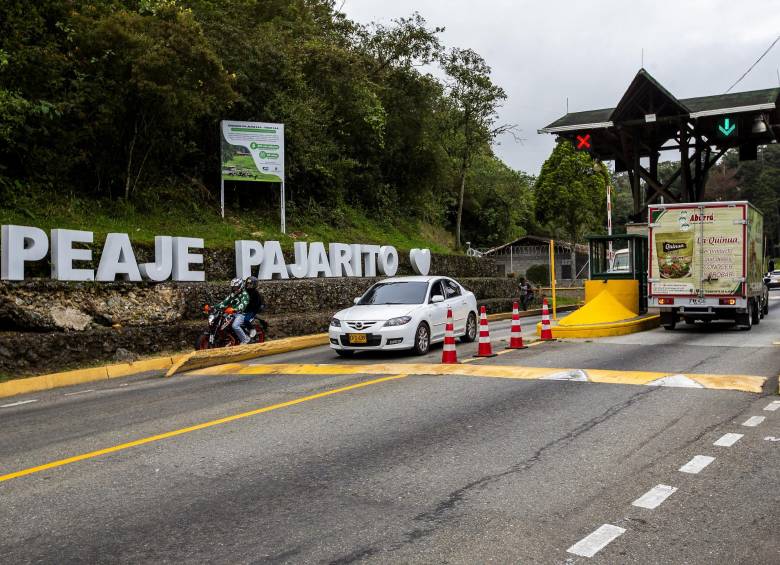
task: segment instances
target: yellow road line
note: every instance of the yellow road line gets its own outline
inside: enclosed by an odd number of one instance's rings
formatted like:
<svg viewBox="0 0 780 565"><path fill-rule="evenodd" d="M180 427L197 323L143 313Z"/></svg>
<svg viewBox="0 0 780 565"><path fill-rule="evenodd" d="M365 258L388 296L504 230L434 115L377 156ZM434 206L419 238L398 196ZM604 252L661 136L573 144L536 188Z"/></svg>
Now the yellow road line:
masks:
<svg viewBox="0 0 780 565"><path fill-rule="evenodd" d="M384 382L406 378L407 374L400 374L376 379L330 390L253 410L206 422L192 426L144 438L102 449L51 462L46 464L18 471L0 476L0 482L2 482L54 468L139 446L196 431L231 422L252 416L295 405L305 402Z"/></svg>
<svg viewBox="0 0 780 565"><path fill-rule="evenodd" d="M413 363L381 363L362 365L314 364L272 364L245 366L237 366L231 373L251 375L329 375L362 374L380 375L385 374L434 375L440 376L455 375L478 377L531 380L550 378L575 371L575 369L502 365ZM610 370L596 369L583 369L588 381L592 382L614 384L647 385L668 377L677 377L679 387L679 379L693 381L693 386L699 385L708 389L735 390L756 393L760 393L767 378L753 375L687 374L681 375L672 371L664 372ZM675 386L674 382L664 386Z"/></svg>

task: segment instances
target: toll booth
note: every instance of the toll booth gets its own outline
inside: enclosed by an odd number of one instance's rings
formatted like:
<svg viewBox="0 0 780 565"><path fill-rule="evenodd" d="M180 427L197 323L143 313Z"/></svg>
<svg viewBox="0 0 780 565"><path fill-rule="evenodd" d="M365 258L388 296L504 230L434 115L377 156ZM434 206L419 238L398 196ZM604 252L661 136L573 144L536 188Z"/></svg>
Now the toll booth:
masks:
<svg viewBox="0 0 780 565"><path fill-rule="evenodd" d="M601 281L605 284L609 281L637 281L637 285L629 284L613 284L615 294L619 295L628 307L641 315L647 313L647 260L648 240L646 236L638 234L621 234L619 235L596 235L588 236L590 263L589 282ZM598 284L588 284L586 288L586 302L590 301L588 296L600 291Z"/></svg>

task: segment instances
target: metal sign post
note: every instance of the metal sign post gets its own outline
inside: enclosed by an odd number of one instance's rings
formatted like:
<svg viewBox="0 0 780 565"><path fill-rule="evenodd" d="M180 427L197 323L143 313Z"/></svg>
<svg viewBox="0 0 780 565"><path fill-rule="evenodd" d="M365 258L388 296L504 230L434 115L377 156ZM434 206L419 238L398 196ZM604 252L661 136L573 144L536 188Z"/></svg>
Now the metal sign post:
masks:
<svg viewBox="0 0 780 565"><path fill-rule="evenodd" d="M221 189L220 196L221 212L221 216L224 220L225 214L225 191L224 178L221 178Z"/></svg>
<svg viewBox="0 0 780 565"><path fill-rule="evenodd" d="M554 240L550 240L549 257L550 255L550 276L551 286L552 300L553 320L557 320L556 284L555 256L554 245Z"/></svg>
<svg viewBox="0 0 780 565"><path fill-rule="evenodd" d="M281 181L280 186L280 204L281 226L281 233L286 235L286 215L285 192L285 183Z"/></svg>

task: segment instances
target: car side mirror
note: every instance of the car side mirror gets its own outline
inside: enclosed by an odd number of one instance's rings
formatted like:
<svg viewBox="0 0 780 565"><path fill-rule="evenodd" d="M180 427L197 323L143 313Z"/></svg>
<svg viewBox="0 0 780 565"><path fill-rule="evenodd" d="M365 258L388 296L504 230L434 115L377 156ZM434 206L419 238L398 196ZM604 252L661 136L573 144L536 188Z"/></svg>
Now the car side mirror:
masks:
<svg viewBox="0 0 780 565"><path fill-rule="evenodd" d="M444 301L444 296L440 295L434 295L433 297L432 295L431 302L434 303L440 303Z"/></svg>
<svg viewBox="0 0 780 565"><path fill-rule="evenodd" d="M357 305L360 302L361 298L362 297L356 297L355 299L354 297L353 303Z"/></svg>

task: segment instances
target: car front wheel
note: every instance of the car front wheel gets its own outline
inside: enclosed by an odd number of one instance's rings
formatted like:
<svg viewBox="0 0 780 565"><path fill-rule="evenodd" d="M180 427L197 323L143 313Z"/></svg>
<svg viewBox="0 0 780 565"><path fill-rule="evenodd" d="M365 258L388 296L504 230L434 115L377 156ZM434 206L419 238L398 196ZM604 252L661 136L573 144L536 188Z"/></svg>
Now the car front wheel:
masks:
<svg viewBox="0 0 780 565"><path fill-rule="evenodd" d="M426 323L421 323L418 327L415 333L413 352L418 355L423 355L429 352L430 346L430 331Z"/></svg>

